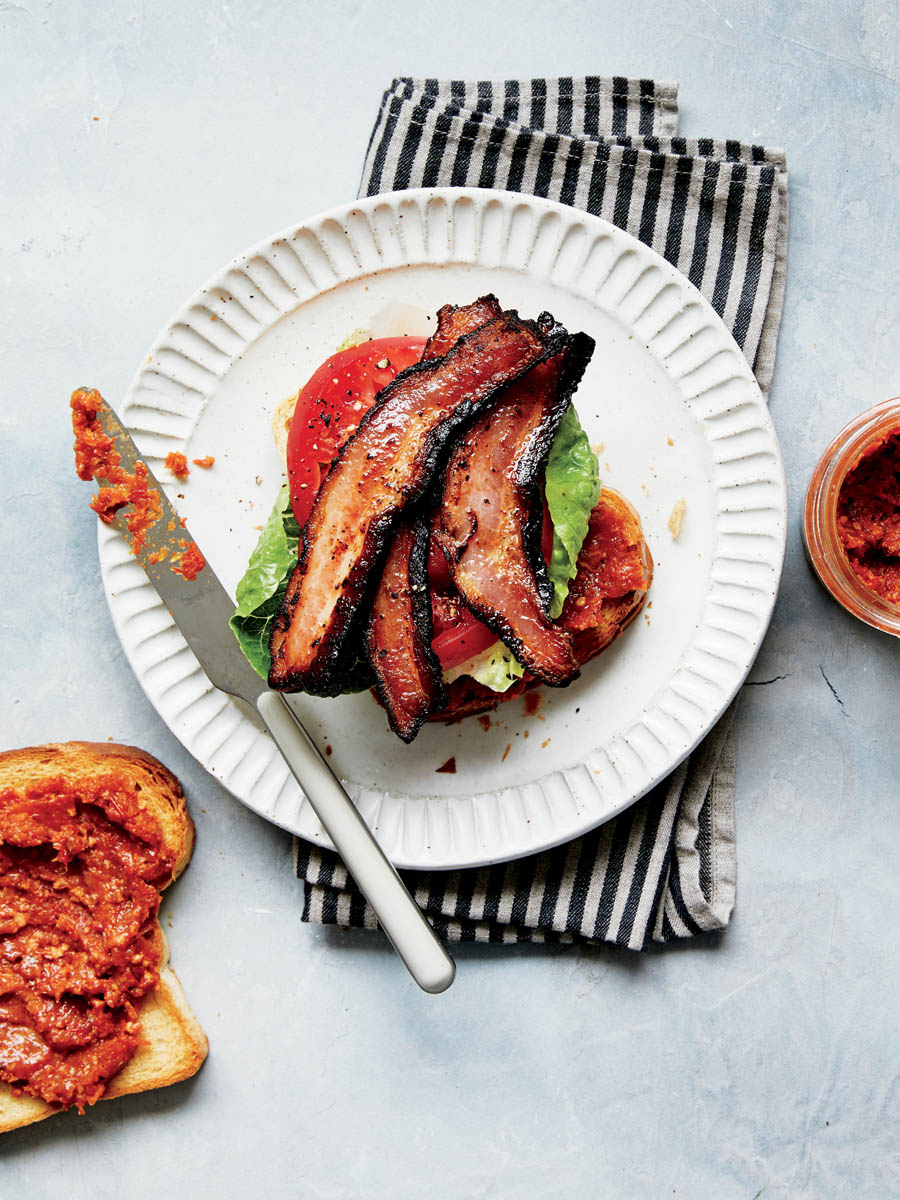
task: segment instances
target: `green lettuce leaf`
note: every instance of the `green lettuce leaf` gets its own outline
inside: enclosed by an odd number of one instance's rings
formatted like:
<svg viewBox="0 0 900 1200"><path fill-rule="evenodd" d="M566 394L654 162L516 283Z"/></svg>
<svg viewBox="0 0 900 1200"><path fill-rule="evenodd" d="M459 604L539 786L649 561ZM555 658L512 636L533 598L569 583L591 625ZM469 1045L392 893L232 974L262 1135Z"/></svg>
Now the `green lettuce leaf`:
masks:
<svg viewBox="0 0 900 1200"><path fill-rule="evenodd" d="M291 508L289 486L284 483L236 590L237 607L229 623L243 652L259 675L267 680L271 664L269 645L272 623L280 607L290 574L297 563L298 548L301 531ZM360 655L348 672L345 691L349 693L367 690L375 681L367 662Z"/></svg>
<svg viewBox="0 0 900 1200"><path fill-rule="evenodd" d="M449 683L464 675L469 676L495 692L502 693L509 689L515 681L524 675L524 668L502 642L498 641L464 663L443 673L444 682Z"/></svg>
<svg viewBox="0 0 900 1200"><path fill-rule="evenodd" d="M284 483L236 590L237 607L230 621L230 625L244 654L262 677L267 678L271 662L268 647L272 622L278 610L291 571L296 564L300 529L291 509L289 487Z"/></svg>
<svg viewBox="0 0 900 1200"><path fill-rule="evenodd" d="M554 531L552 555L547 574L553 587L550 616L554 618L560 616L572 580L577 572L577 559L587 533L590 514L599 500L601 489L598 460L579 421L574 405L570 405L561 423L549 453L545 478L545 493Z"/></svg>
<svg viewBox="0 0 900 1200"><path fill-rule="evenodd" d="M238 585L236 594L237 604L236 617L249 616L267 600L275 595L297 562L300 528L292 510L288 483L284 483L249 560L245 573Z"/></svg>

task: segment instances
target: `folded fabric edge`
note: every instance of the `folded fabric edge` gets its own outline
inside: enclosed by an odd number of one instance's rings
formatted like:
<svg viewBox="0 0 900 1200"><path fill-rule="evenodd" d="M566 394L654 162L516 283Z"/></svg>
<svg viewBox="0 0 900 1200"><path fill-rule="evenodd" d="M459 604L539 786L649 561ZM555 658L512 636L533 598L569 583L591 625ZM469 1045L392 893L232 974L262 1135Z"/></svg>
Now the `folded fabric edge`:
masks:
<svg viewBox="0 0 900 1200"><path fill-rule="evenodd" d="M736 890L736 863L734 833L734 754L732 728L738 701L734 700L692 757L675 831L675 855L680 893L691 920L702 931L708 932L723 928L727 925L734 906ZM704 859L699 843L702 836L708 857ZM704 861L709 864L704 874Z"/></svg>
<svg viewBox="0 0 900 1200"><path fill-rule="evenodd" d="M473 114L471 110L459 105L447 105L441 116L452 122L460 122L464 130L459 136L460 140L472 140L482 129L507 130L557 139L562 143L589 143L635 151L642 155L682 159L691 158L708 159L724 164L740 163L760 169L772 168L776 173L787 171L786 151L780 147L772 147L730 139L686 138L680 135L666 136L659 135L609 134L558 133L500 116ZM426 127L427 113L413 112L410 123ZM448 137L454 132L451 128L442 130Z"/></svg>
<svg viewBox="0 0 900 1200"><path fill-rule="evenodd" d="M789 229L789 205L788 170L779 170L777 178L778 199L779 203L778 222L775 243L775 257L768 304L753 365L754 374L767 402L774 375L778 340L786 290Z"/></svg>
<svg viewBox="0 0 900 1200"><path fill-rule="evenodd" d="M573 86L577 83L585 92L624 96L636 99L644 98L653 103L670 106L677 103L678 81L645 77L577 74L570 76L530 76L477 79L454 79L414 76L396 76L384 95L397 94L405 90L413 90L444 97L474 94L477 99L479 89L504 89L507 85L534 86L559 89L561 84Z"/></svg>
<svg viewBox="0 0 900 1200"><path fill-rule="evenodd" d="M471 101L449 95L440 113L436 113L436 103L444 97L434 93L421 93L417 100L414 94L399 98L400 108L412 108L408 123L426 128L430 120L441 119L441 137L452 137L455 127L460 128L459 140L470 140L485 129L536 134L566 142L591 143L633 149L641 153L688 158L712 159L724 163L743 163L757 167L772 167L779 171L787 169L786 152L783 147L744 142L740 140L705 137L687 138L674 133L587 133L568 130L563 132L473 107ZM380 126L385 100L375 124L367 151L367 157ZM364 167L363 180L368 172Z"/></svg>
<svg viewBox="0 0 900 1200"><path fill-rule="evenodd" d="M525 944L600 945L599 941L571 932L441 916L433 913L425 913L426 918L440 937L449 942L472 942L498 944ZM360 921L350 919L345 915L354 899L351 893L304 881L304 906L301 920L306 923L336 927L346 931L361 929L382 931L370 907L366 906L364 919Z"/></svg>

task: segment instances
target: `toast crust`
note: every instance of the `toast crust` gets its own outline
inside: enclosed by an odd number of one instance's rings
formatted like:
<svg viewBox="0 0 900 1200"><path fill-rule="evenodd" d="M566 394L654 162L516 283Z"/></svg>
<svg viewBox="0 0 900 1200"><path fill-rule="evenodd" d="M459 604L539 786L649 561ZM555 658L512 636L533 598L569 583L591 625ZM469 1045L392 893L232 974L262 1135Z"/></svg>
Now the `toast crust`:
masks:
<svg viewBox="0 0 900 1200"><path fill-rule="evenodd" d="M76 741L15 749L0 753L0 793L41 784L62 776L70 785L93 783L112 773L139 792L142 813L153 819L161 841L170 852L174 864L170 875L159 883L161 891L180 875L191 857L195 833L178 779L153 756L138 748L119 744ZM108 1081L102 1099L109 1099L179 1082L195 1074L208 1054L208 1040L188 1005L178 979L168 965L169 951L164 933L157 920L149 936L150 951L159 969L159 983L137 1005L141 1028L141 1046L117 1074ZM0 1081L0 1132L6 1132L49 1117L62 1109Z"/></svg>
<svg viewBox="0 0 900 1200"><path fill-rule="evenodd" d="M160 982L138 1007L144 1044L121 1070L108 1082L102 1101L183 1082L197 1073L208 1054L208 1040L188 1005L180 983L169 966L160 968ZM0 1133L14 1130L54 1115L61 1110L36 1097L15 1090L0 1081Z"/></svg>
<svg viewBox="0 0 900 1200"><path fill-rule="evenodd" d="M182 790L177 778L152 755L136 747L115 743L72 741L10 750L0 753L0 793L40 784L61 776L67 780L89 783L111 772L119 773L141 793L141 808L155 819L160 840L172 854L174 864L170 878L165 881L165 887L180 875L190 859L194 843L195 829L186 807Z"/></svg>

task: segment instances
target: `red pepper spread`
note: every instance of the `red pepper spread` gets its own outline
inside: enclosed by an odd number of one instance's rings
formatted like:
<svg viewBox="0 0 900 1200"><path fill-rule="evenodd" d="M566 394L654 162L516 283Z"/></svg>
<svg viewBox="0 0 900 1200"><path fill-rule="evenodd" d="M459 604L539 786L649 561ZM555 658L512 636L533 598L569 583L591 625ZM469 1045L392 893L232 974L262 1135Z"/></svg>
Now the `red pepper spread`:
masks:
<svg viewBox="0 0 900 1200"><path fill-rule="evenodd" d="M191 542L171 568L174 572L182 575L186 580L194 581L205 565L205 559L195 542Z"/></svg>
<svg viewBox="0 0 900 1200"><path fill-rule="evenodd" d="M94 389L76 389L70 401L75 442L76 472L84 481L107 480L92 499L91 506L105 524L110 524L120 509L130 504L133 508L125 520L133 554L139 555L144 545L148 531L162 516L159 492L149 485L147 468L143 462L136 461L133 475L123 468L113 440L105 434L97 415L103 404L102 396ZM193 581L205 565L205 559L193 541L183 553L172 557L171 570ZM167 456L166 465L177 474L186 476L188 472L186 456L173 451ZM158 563L168 557L168 551L163 547L150 556L151 563Z"/></svg>
<svg viewBox="0 0 900 1200"><path fill-rule="evenodd" d="M648 585L639 525L621 505L604 500L601 492L601 500L590 515L588 531L578 558L578 572L570 584L568 595L561 618L562 625L569 630L591 629L599 623L604 600L626 596L630 592L645 589Z"/></svg>
<svg viewBox="0 0 900 1200"><path fill-rule="evenodd" d="M107 1082L133 1055L141 1042L136 1003L157 984L160 949L157 922L161 885L171 876L173 861L160 839L156 822L141 809L133 784L113 771L76 790L59 778L25 790L0 792L0 1080L55 1105L84 1107L102 1097Z"/></svg>
<svg viewBox="0 0 900 1200"><path fill-rule="evenodd" d="M838 535L852 570L866 587L892 604L900 605L900 430L894 430L866 452L845 477L841 485L837 505Z"/></svg>
<svg viewBox="0 0 900 1200"><path fill-rule="evenodd" d="M134 553L139 554L143 546L147 531L161 516L160 498L156 490L148 485L146 465L141 462L136 462L134 474L128 473L121 465L121 456L115 451L113 440L105 434L96 415L104 402L96 390L77 389L71 396L73 429L75 434L76 472L86 482L99 477L108 481L108 486L100 487L90 505L104 523L111 523L119 509L129 504L134 507L126 522Z"/></svg>
<svg viewBox="0 0 900 1200"><path fill-rule="evenodd" d="M184 479L188 477L190 473L185 453L172 451L166 455L165 462L165 467L178 477Z"/></svg>

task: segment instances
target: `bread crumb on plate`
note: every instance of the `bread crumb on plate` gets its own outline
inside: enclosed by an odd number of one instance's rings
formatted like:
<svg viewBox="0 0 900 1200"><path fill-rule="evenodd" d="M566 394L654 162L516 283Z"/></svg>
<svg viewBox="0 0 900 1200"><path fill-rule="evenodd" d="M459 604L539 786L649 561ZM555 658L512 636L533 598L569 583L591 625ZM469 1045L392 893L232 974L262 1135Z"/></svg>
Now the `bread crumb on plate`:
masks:
<svg viewBox="0 0 900 1200"><path fill-rule="evenodd" d="M667 524L673 540L677 540L680 534L686 510L686 502L684 498L680 498L674 505Z"/></svg>

